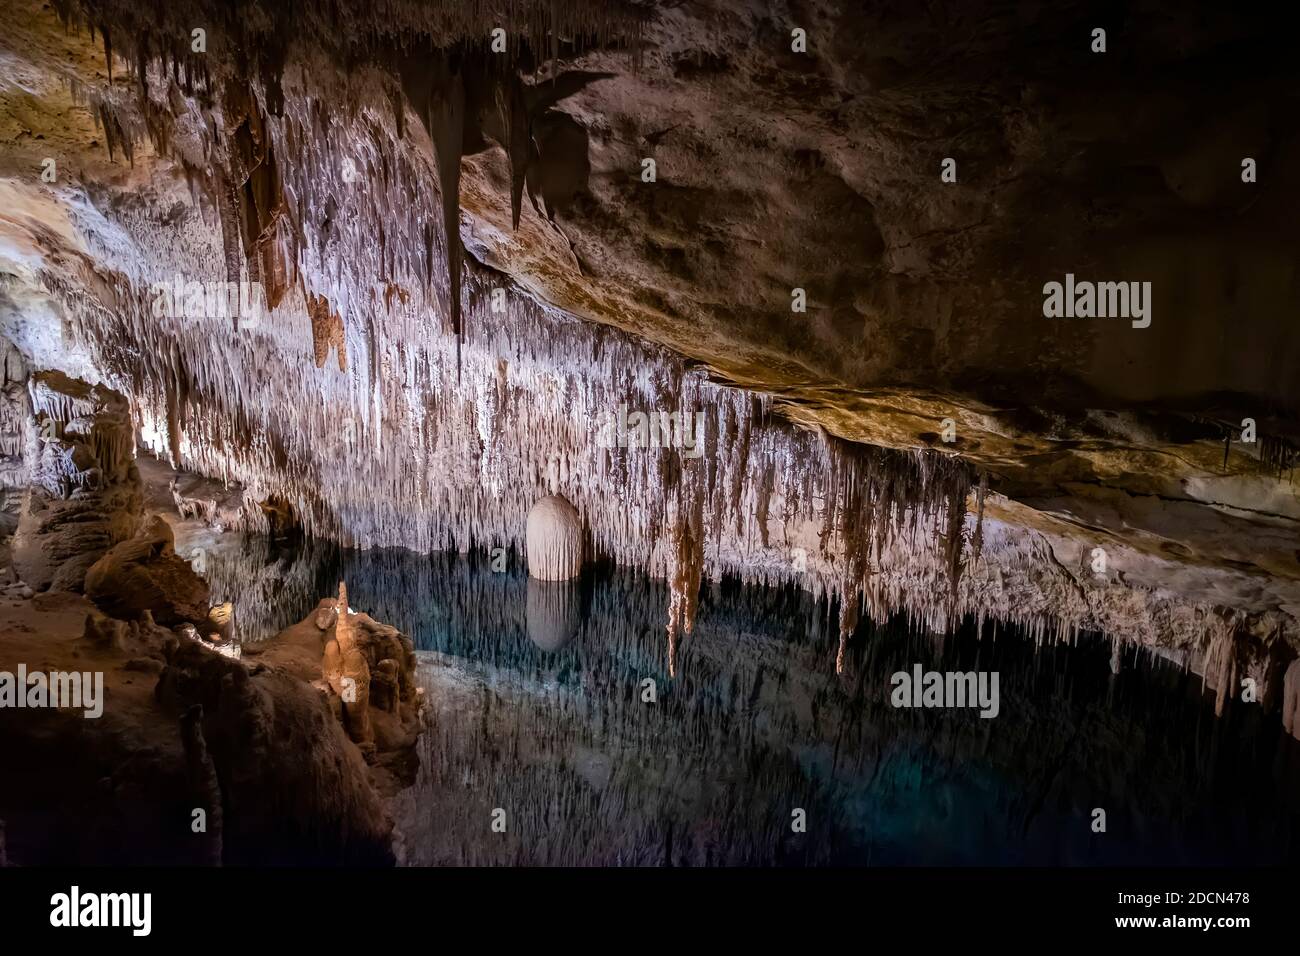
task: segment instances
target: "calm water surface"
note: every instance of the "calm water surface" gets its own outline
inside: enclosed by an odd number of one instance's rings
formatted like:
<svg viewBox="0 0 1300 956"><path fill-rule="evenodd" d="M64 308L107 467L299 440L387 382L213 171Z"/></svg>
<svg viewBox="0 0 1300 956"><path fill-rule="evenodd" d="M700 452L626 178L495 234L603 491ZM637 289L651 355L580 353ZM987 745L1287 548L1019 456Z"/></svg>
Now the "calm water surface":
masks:
<svg viewBox="0 0 1300 956"><path fill-rule="evenodd" d="M598 567L573 586L530 582L518 561L495 573L484 556L421 556L399 551L352 552L308 543L275 547L264 539L231 537L207 557L216 596L236 599L243 640L262 638L303 617L344 578L354 607L413 636L427 700L419 782L398 803L401 855L413 864L858 865L1295 863L1300 857L1300 746L1250 707L1216 720L1200 679L1164 662L1129 653L1119 674L1111 674L1111 642L1099 637L1039 648L1011 629L966 629L944 638L914 633L904 621L864 622L852 639L843 672L836 674L835 610L797 590L706 584L695 632L681 645L675 677L669 677L665 628L668 588L637 573ZM974 709L895 709L890 702L890 676L919 662L928 670L997 671L1001 712L982 720ZM1105 810L1105 832L1093 832L1096 809Z"/></svg>

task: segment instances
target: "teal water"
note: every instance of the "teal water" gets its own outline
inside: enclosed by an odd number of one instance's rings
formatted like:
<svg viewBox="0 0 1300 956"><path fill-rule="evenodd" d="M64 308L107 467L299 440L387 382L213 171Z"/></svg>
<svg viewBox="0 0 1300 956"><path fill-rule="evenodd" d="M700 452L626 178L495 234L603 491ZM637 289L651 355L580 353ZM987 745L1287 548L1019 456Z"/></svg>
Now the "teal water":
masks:
<svg viewBox="0 0 1300 956"><path fill-rule="evenodd" d="M1118 675L1111 672L1111 643L1098 634L1070 645L1036 646L1012 629L966 627L943 638L914 633L902 620L862 623L850 642L843 672L836 674L835 610L798 590L705 584L695 632L680 644L675 677L669 674L666 632L667 587L638 574L602 566L571 587L531 583L517 561L495 572L485 555L425 557L399 551L352 552L308 545L278 549L254 538L211 557L213 582L264 580L263 590L245 588L238 612L245 641L301 619L345 578L353 607L405 630L416 642L427 703L419 782L398 804L404 858L407 863L715 865L1025 865L1290 864L1300 859L1300 747L1256 706L1239 705L1218 719L1199 679L1165 662L1128 652ZM998 672L999 715L983 720L974 709L894 708L889 677L918 663L928 670ZM1097 809L1105 812L1105 831L1096 832Z"/></svg>

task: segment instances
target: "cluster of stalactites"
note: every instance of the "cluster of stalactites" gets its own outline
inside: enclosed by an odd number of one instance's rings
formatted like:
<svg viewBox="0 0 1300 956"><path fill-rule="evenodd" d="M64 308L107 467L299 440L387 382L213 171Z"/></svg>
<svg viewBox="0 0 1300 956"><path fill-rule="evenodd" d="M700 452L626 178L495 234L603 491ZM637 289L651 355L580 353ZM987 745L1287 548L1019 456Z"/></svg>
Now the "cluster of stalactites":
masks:
<svg viewBox="0 0 1300 956"><path fill-rule="evenodd" d="M221 100L209 123L190 123L205 141L185 144L171 127L146 58L138 69L144 122L107 97L123 135L146 126L156 145L215 160L205 199L220 225L208 251L186 262L158 249L161 275L107 280L104 308L73 303L74 326L133 400L145 442L177 465L247 486L253 495L286 499L309 533L361 546L401 545L424 551L481 544L522 544L523 516L536 498L559 492L578 506L597 552L674 582L670 633L689 633L700 579L734 572L750 580L801 580L815 591L841 597L841 631L850 632L862 605L882 611L903 606L888 574L893 564L940 556L941 596L923 601L929 621L952 618L964 560L968 468L947 455L866 448L801 432L769 414L764 399L706 384L671 357L608 330L590 328L512 294L503 313L488 307L496 278L461 260L457 195L464 105L463 69L442 56L422 113L434 145L436 166L398 129L374 121L375 102L344 115L325 116L327 97L249 77L202 78ZM140 285L173 272L202 277L223 262L227 280L248 276L266 285L269 314L253 329L231 321L159 322ZM601 426L621 409L702 422L692 449L670 446L600 441ZM504 85L502 136L512 143L529 108L517 83ZM391 74L359 72L349 83L404 100ZM200 202L190 224L212 232ZM89 4L110 20L116 5ZM446 274L447 295L430 294Z"/></svg>
<svg viewBox="0 0 1300 956"><path fill-rule="evenodd" d="M791 558L796 540L812 555L809 577L858 590L889 555L944 550L939 531L963 520L970 477L960 463L937 455L869 449L799 431L747 393L710 385L674 358L620 333L578 322L511 293L505 312L492 312L488 284L497 280L473 270L468 324L477 332L459 370L450 338L421 335L418 297L376 295L365 302L367 335L341 338L357 362L317 367L318 352L296 342L292 320L310 341L310 321L293 296L260 327L236 334L222 323L159 323L149 312L147 299L122 288L114 309L75 309L74 334L97 350L133 397L146 443L193 471L241 482L258 498L278 494L288 500L310 533L362 546L401 545L419 550L522 543L523 518L535 500L558 491L579 508L598 553L690 586L701 577L732 573L778 580L803 573ZM639 413L666 421L647 448L636 434L618 434ZM685 632L694 610L685 597L675 620Z"/></svg>
<svg viewBox="0 0 1300 956"><path fill-rule="evenodd" d="M147 135L159 154L175 159L220 218L228 278L261 281L273 306L299 278L297 265L316 256L330 272L344 261L328 232L349 222L378 242L381 261L388 251L383 224L397 220L391 246L404 254L424 250L424 260L367 274L391 283L418 276L425 299L436 295L431 279L434 242L441 244L437 294L451 334L461 337L463 251L459 235L460 167L469 136L480 150L484 135L498 141L510 157L512 220L518 226L525 183L540 159L530 125L538 112L581 87L563 82L582 73L559 75L556 57L589 47L626 43L637 49L644 12L633 5L577 0L500 5L489 3L344 2L289 12L271 3L257 16L216 3L160 4L152 11L121 0L59 0L54 7L64 23L102 37L109 82L106 88L73 92L87 101L112 158L120 151L133 164L136 142ZM405 149L408 104L423 123L433 146L432 164ZM314 88L285 97L288 64L341 88ZM530 95L520 74L550 57L552 85ZM335 130L360 126L373 142L330 142ZM113 84L116 39L118 56L125 50L127 90ZM305 50L328 51L325 70L310 69ZM303 284L303 292L337 302L337 289ZM382 174L382 196L355 200L356 210L340 209L357 194L370 193ZM204 49L195 52L191 38L193 24L202 24ZM391 111L392 125L357 121ZM332 69L340 61L353 65L346 75ZM350 189L353 170L363 177L363 185ZM441 209L436 229L425 210ZM300 40L291 54L289 36Z"/></svg>

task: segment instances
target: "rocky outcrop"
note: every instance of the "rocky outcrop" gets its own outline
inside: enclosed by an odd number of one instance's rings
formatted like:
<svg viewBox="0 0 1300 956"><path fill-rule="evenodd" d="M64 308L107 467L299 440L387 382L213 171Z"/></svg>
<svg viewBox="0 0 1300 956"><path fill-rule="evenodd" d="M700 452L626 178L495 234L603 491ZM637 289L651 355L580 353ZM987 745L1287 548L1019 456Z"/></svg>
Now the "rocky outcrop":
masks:
<svg viewBox="0 0 1300 956"><path fill-rule="evenodd" d="M262 662L242 663L233 602L211 603L208 584L175 549L171 525L157 514L141 529L143 500L126 401L102 386L89 386L54 373L38 373L23 383L35 412L17 401L17 422L27 440L21 459L24 507L13 544L14 564L48 593L17 583L6 589L0 616L0 658L8 666L33 659L79 671L90 667L105 677L101 719L91 720L54 710L27 719L0 712L8 781L28 781L21 787L0 785L0 808L21 826L20 862L115 863L392 863L391 824L383 799L411 775L415 694L409 641L366 618L365 634L347 643L366 657L374 676L364 685L382 716L365 746L385 748L385 765L371 771L319 686L321 649L317 649L315 673L306 678Z"/></svg>
<svg viewBox="0 0 1300 956"><path fill-rule="evenodd" d="M158 623L170 627L187 624L202 628L205 635L211 631L221 632L223 628L211 616L208 585L194 571L188 562L175 553L173 533L165 520L155 516L139 535L118 545L92 565L85 577L85 594L111 616L133 619L148 611ZM218 615L229 618L229 611L218 611Z"/></svg>
<svg viewBox="0 0 1300 956"><path fill-rule="evenodd" d="M391 822L369 778L364 761L319 692L293 674L264 663L247 664L212 654L193 641L176 644L158 681L156 696L161 708L190 724L189 774L201 784L205 805L212 800L210 782L203 771L205 759L210 759L219 788L222 861L227 864L320 863L379 864L392 861L387 840ZM200 729L207 758L198 752L196 730Z"/></svg>
<svg viewBox="0 0 1300 956"><path fill-rule="evenodd" d="M25 458L23 500L12 544L14 568L34 590L81 591L88 568L110 548L129 537L138 529L142 495L139 475L134 463L134 430L127 401L122 396L102 386L91 386L56 371L31 374L26 383L30 399L30 415L23 430Z"/></svg>
<svg viewBox="0 0 1300 956"><path fill-rule="evenodd" d="M346 585L340 581L338 599L323 599L308 617L265 642L247 647L248 659L260 666L273 665L313 685L339 726L371 766L380 789L388 795L410 783L414 769L414 746L419 730L418 719L422 697L415 683L415 646L406 634L348 606Z"/></svg>

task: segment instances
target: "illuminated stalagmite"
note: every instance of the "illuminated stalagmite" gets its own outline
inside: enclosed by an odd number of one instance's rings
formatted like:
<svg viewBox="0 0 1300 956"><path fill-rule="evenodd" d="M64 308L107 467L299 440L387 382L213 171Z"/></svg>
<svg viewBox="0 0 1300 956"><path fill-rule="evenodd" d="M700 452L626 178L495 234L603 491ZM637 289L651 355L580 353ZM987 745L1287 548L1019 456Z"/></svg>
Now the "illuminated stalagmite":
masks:
<svg viewBox="0 0 1300 956"><path fill-rule="evenodd" d="M528 513L526 534L529 575L544 581L567 581L579 576L582 564L582 524L577 510L562 496L552 495L539 500Z"/></svg>

